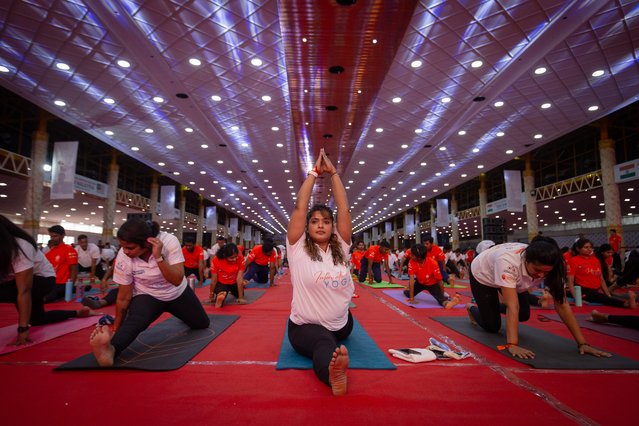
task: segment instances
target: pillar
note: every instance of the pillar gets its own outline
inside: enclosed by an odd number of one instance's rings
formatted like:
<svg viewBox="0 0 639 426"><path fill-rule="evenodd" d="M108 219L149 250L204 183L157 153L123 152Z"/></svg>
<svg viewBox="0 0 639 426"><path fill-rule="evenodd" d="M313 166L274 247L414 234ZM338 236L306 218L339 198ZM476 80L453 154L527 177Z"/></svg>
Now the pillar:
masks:
<svg viewBox="0 0 639 426"><path fill-rule="evenodd" d="M185 211L186 204L186 200L185 187L182 185L180 185L179 190L179 197L180 195L179 204L180 216L178 220L178 224L177 229L176 236L181 243L183 242L184 225L185 221L185 217L186 209Z"/></svg>
<svg viewBox="0 0 639 426"><path fill-rule="evenodd" d="M539 233L538 224L536 200L536 192L535 187L534 172L532 168L531 154L527 153L525 157L524 184L524 191L526 199L526 217L528 233L528 240L531 241Z"/></svg>
<svg viewBox="0 0 639 426"><path fill-rule="evenodd" d="M31 168L27 188L26 200L25 204L26 210L26 216L23 225L24 230L37 240L37 236L39 232L42 209L43 187L44 174L43 167L46 161L49 135L46 130L46 119L44 113L41 112L38 130L33 132L32 141Z"/></svg>
<svg viewBox="0 0 639 426"><path fill-rule="evenodd" d="M149 211L152 215L152 221L159 221L158 214L158 205L159 193L158 174L153 172L151 187L150 188L150 200Z"/></svg>
<svg viewBox="0 0 639 426"><path fill-rule="evenodd" d="M205 224L204 221L204 200L202 196L200 196L199 199L198 217L198 221L196 225L196 244L202 246L203 238L203 229Z"/></svg>
<svg viewBox="0 0 639 426"><path fill-rule="evenodd" d="M484 230L483 221L487 216L487 193L485 180L487 176L483 173L481 173L480 176L479 200L480 204L480 230L481 240L484 240Z"/></svg>
<svg viewBox="0 0 639 426"><path fill-rule="evenodd" d="M103 216L103 224L102 239L103 243L109 242L113 242L114 223L115 217L116 199L119 171L119 167L117 163L118 152L116 150L112 150L111 162L109 167L107 196Z"/></svg>
<svg viewBox="0 0 639 426"><path fill-rule="evenodd" d="M452 248L455 249L460 247L460 238L458 220L457 216L458 210L458 203L457 203L455 191L453 190L451 193L451 214L452 218L451 223L452 244Z"/></svg>
<svg viewBox="0 0 639 426"><path fill-rule="evenodd" d="M605 206L605 218L607 226L608 236L613 228L618 234L623 239L623 233L621 209L619 190L614 178L614 168L616 164L615 141L608 136L608 125L607 120L601 120L599 148L601 163L602 186ZM620 251L621 260L624 258L623 247Z"/></svg>

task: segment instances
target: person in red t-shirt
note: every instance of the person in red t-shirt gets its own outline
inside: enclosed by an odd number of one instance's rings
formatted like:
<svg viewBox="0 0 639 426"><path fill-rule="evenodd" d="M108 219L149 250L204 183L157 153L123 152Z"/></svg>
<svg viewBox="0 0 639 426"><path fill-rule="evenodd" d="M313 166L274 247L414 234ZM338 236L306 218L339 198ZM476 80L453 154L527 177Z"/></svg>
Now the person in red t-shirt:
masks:
<svg viewBox="0 0 639 426"><path fill-rule="evenodd" d="M409 285L409 289L404 290L404 295L407 297L410 304L416 304L414 297L422 291L427 290L437 301L442 306L446 309L450 309L461 302L461 298L458 293L449 301L444 294L442 287L442 275L438 264L432 258L427 256L427 252L426 247L422 244L416 244L411 247L411 258L408 265Z"/></svg>
<svg viewBox="0 0 639 426"><path fill-rule="evenodd" d="M220 249L212 259L211 264L211 285L210 302L214 302L216 308L221 308L229 292L233 294L237 300L237 304L245 304L244 289L242 284L244 267L244 258L239 252L238 247L232 243L227 243Z"/></svg>
<svg viewBox="0 0 639 426"><path fill-rule="evenodd" d="M442 249L438 245L434 244L434 240L432 236L428 236L423 239L423 244L426 248L427 252L427 256L431 258L436 261L439 266L442 277L442 290L443 288L443 282L450 283L450 279L445 267L445 255Z"/></svg>
<svg viewBox="0 0 639 426"><path fill-rule="evenodd" d="M616 229L610 229L609 243L613 251L613 261L612 268L617 271L621 271L622 267L620 251L621 250L622 238L617 232Z"/></svg>
<svg viewBox="0 0 639 426"><path fill-rule="evenodd" d="M45 303L50 303L55 301L64 297L65 293L65 285L68 280L72 281L74 290L78 272L78 256L76 250L71 246L64 243L65 229L59 225L55 225L47 229L48 230L52 247L45 255L53 267L56 273L56 284L51 292L45 296Z"/></svg>
<svg viewBox="0 0 639 426"><path fill-rule="evenodd" d="M361 265L358 278L359 282L362 283L368 278L368 283L372 285L373 281L378 283L382 282L381 265L383 261L388 278L388 282L392 284L392 276L388 261L388 254L390 251L390 245L387 240L382 240L379 245L374 245L370 246L361 260Z"/></svg>
<svg viewBox="0 0 639 426"><path fill-rule="evenodd" d="M361 268L361 261L363 257L366 253L366 248L364 242L360 240L357 242L356 246L351 255L351 273L355 275L359 275L359 272Z"/></svg>
<svg viewBox="0 0 639 426"><path fill-rule="evenodd" d="M204 272L205 265L204 260L204 253L202 247L196 244L194 238L189 236L184 238L184 246L182 247L182 251L184 258L184 265L185 275L187 278L192 274L196 276L197 280L203 282L206 278Z"/></svg>
<svg viewBox="0 0 639 426"><path fill-rule="evenodd" d="M634 292L629 292L629 300L623 300L612 297L610 292L602 275L602 271L600 261L593 254L593 246L591 241L585 238L581 238L576 241L574 248L577 253L572 256L568 263L567 281L570 294L574 297L575 293L575 285L581 286L582 292L582 296L586 301L619 307L623 307L636 308L636 296ZM603 292L603 294L599 292L600 288Z"/></svg>
<svg viewBox="0 0 639 426"><path fill-rule="evenodd" d="M246 259L246 272L244 275L244 280L248 282L252 279L259 284L266 284L268 281L270 286L274 286L275 273L275 269L277 261L276 255L275 245L272 239L267 238L263 245L255 245Z"/></svg>

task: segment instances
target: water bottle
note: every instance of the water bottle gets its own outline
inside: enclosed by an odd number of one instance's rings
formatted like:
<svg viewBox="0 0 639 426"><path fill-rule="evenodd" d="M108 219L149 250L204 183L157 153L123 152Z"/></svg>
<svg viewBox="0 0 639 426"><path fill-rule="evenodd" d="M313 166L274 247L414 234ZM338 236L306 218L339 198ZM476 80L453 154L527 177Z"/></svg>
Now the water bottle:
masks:
<svg viewBox="0 0 639 426"><path fill-rule="evenodd" d="M582 298L582 290L580 286L574 286L575 294L574 293L575 304L577 307L581 307L583 305Z"/></svg>
<svg viewBox="0 0 639 426"><path fill-rule="evenodd" d="M194 274L190 274L187 279L187 283L191 288L191 289L195 291L195 284L196 278Z"/></svg>
<svg viewBox="0 0 639 426"><path fill-rule="evenodd" d="M72 296L73 284L72 280L67 280L67 281L65 285L65 297L64 297L66 302L70 302L72 300Z"/></svg>

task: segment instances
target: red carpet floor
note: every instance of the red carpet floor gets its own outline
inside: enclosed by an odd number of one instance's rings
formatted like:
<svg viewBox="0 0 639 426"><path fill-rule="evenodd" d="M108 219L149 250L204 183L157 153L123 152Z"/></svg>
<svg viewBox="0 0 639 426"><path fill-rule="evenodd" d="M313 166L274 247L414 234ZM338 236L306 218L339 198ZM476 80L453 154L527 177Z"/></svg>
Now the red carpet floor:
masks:
<svg viewBox="0 0 639 426"><path fill-rule="evenodd" d="M218 312L240 314L240 319L181 369L168 372L108 371L76 371L54 372L53 367L88 352L89 328L0 357L2 425L48 424L53 425L84 423L94 425L197 424L324 425L331 423L400 425L415 424L499 424L534 425L593 424L614 425L635 424L628 409L635 400L639 371L581 371L537 370L516 362L457 333L432 320L430 316L465 315L465 310L413 309L388 298L381 290L356 285L359 297L352 312L380 348L425 347L430 336L472 351L475 357L461 361L439 361L423 364L410 364L390 357L399 368L394 371L349 370L349 391L346 397L333 397L329 388L320 383L310 370L275 371L275 367L290 305L291 291L289 276L284 276L257 301L245 306L226 306ZM634 359L639 359L639 345L584 329L588 342ZM569 333L561 323L538 321L534 316L528 324L565 336ZM0 326L16 323L17 317L13 305L1 304L0 309ZM47 309L75 307L77 303L47 305ZM624 310L603 307L602 311L630 313ZM210 289L198 289L198 295L204 299ZM578 312L590 312L587 308L578 308ZM207 306L207 312L215 312L214 308Z"/></svg>

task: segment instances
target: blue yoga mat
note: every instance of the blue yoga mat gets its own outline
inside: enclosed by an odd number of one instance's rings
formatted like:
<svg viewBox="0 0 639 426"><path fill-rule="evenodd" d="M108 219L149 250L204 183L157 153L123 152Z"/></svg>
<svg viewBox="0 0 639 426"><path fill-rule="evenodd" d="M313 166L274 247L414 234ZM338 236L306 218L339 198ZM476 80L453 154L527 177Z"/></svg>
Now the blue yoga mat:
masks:
<svg viewBox="0 0 639 426"><path fill-rule="evenodd" d="M395 365L390 361L382 350L375 343L361 326L355 318L352 334L346 339L340 342L347 347L349 356L349 368L354 369L388 370L392 370L396 369ZM312 360L296 352L291 345L288 338L288 327L285 327L285 331L276 368L277 370L290 369L312 369Z"/></svg>
<svg viewBox="0 0 639 426"><path fill-rule="evenodd" d="M265 289L270 287L270 286L269 282L264 283L260 283L253 280L252 280L244 287L247 289L256 288L261 289Z"/></svg>

